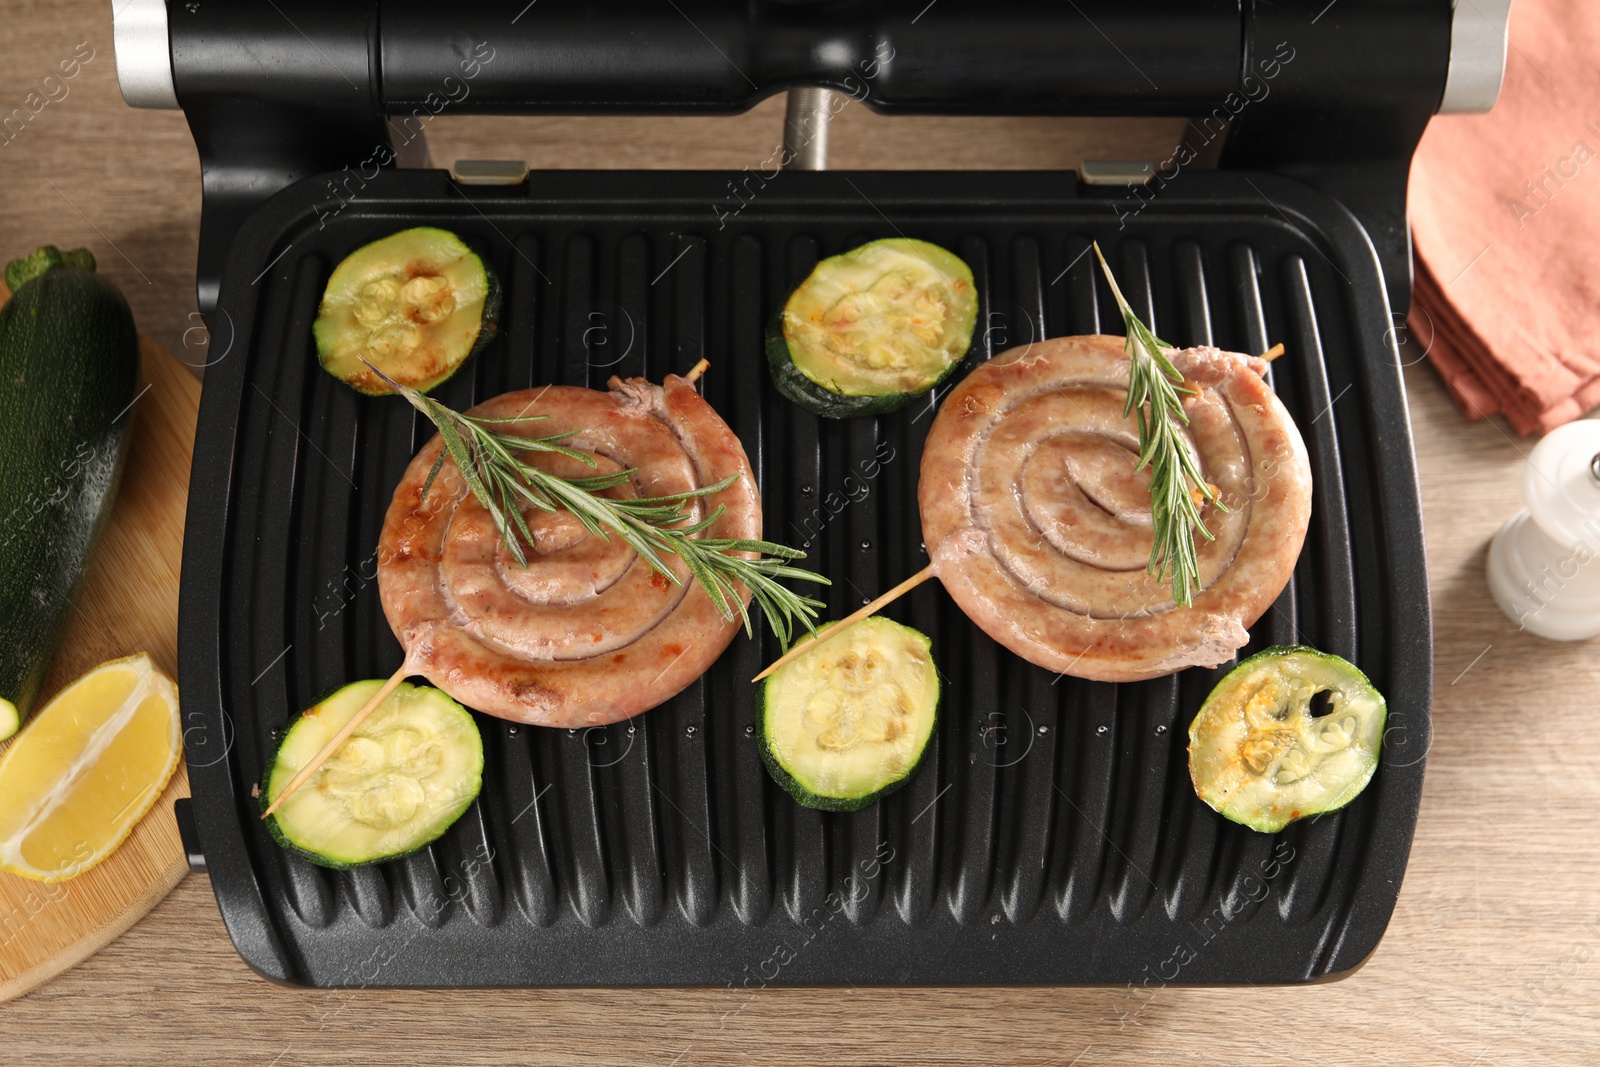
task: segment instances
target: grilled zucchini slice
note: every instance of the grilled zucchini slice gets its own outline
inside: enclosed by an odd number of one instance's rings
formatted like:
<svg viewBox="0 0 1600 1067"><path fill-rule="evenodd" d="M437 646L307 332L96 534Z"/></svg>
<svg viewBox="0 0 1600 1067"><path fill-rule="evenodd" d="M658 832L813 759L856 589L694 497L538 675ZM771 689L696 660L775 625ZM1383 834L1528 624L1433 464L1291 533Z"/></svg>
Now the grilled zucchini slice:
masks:
<svg viewBox="0 0 1600 1067"><path fill-rule="evenodd" d="M458 703L438 689L401 683L305 783L265 821L276 842L321 866L343 869L381 862L414 852L441 836L475 800L481 787L484 759L481 735L471 715ZM269 765L259 800L265 811L294 776L355 714L385 681L363 680L344 686L300 716L285 733Z"/></svg>
<svg viewBox="0 0 1600 1067"><path fill-rule="evenodd" d="M760 738L763 760L773 778L803 806L832 811L856 811L903 785L917 769L933 733L941 687L926 634L876 615L856 623L845 633L783 666L764 682Z"/></svg>
<svg viewBox="0 0 1600 1067"><path fill-rule="evenodd" d="M363 357L401 384L427 393L452 376L467 359L494 337L500 301L500 284L491 270L458 236L441 228L421 227L404 230L364 246L341 261L330 277L312 330L322 367L366 395L387 395L392 390L361 361Z"/></svg>
<svg viewBox="0 0 1600 1067"><path fill-rule="evenodd" d="M1189 727L1189 758L1191 778L1199 798L1228 819L1263 832L1277 832L1296 819L1343 808L1365 788L1378 766L1387 713L1386 701L1360 670L1340 657L1304 646L1277 646L1242 661L1217 684Z"/></svg>
<svg viewBox="0 0 1600 1067"><path fill-rule="evenodd" d="M891 412L933 388L952 372L970 346L977 315L977 294L971 269L958 256L934 244L907 238L877 240L820 262L792 294L769 330L766 344L769 367L776 387L787 398L818 415L837 418Z"/></svg>

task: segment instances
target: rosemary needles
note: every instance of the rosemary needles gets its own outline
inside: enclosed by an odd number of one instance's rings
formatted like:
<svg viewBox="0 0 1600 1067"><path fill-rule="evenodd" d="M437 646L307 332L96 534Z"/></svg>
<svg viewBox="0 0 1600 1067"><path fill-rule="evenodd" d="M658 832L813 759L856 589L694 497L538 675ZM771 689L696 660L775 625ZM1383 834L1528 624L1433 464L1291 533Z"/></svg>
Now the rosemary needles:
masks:
<svg viewBox="0 0 1600 1067"><path fill-rule="evenodd" d="M746 587L782 646L788 649L797 623L812 634L822 601L796 593L776 580L784 578L828 585L826 577L789 564L807 553L765 540L700 537L724 514L723 504L697 521L688 509L693 500L718 493L736 482L738 474L717 483L670 496L625 499L599 494L629 481L631 470L574 478L560 477L521 460L526 453L555 453L595 468L593 456L562 443L579 433L575 430L543 437L527 437L505 431L506 424L523 424L548 418L542 414L497 420L467 416L394 381L369 363L369 367L437 427L444 445L421 490L425 497L448 455L472 492L491 517L509 553L521 566L528 566L524 545L534 541L523 515L524 505L546 512L568 510L590 533L603 537L618 536L664 578L676 585L682 581L665 557L676 556L726 620L741 619L748 636L754 629L738 585ZM741 552L756 553L754 560L733 554Z"/></svg>
<svg viewBox="0 0 1600 1067"><path fill-rule="evenodd" d="M1174 601L1190 607L1198 584L1198 564L1194 536L1196 529L1208 540L1215 540L1198 513L1202 499L1214 503L1219 510L1228 511L1201 475L1194 455L1180 432L1189 422L1182 405L1182 396L1196 391L1183 385L1183 377L1164 352L1172 347L1159 339L1132 311L1096 242L1094 250L1125 323L1130 367L1124 417L1137 416L1139 452L1135 470L1150 469L1149 489L1154 536L1148 571L1159 580L1170 577Z"/></svg>

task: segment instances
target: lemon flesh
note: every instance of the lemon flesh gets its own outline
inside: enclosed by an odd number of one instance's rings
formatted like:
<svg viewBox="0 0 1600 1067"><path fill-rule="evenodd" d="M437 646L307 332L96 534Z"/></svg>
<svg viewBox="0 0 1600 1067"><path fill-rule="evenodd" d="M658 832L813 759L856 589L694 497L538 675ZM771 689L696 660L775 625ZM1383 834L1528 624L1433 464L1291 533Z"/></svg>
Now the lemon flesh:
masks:
<svg viewBox="0 0 1600 1067"><path fill-rule="evenodd" d="M0 870L49 883L69 879L97 865L117 848L158 799L177 766L182 749L177 687L144 653L100 665L66 688L38 713L0 758Z"/></svg>

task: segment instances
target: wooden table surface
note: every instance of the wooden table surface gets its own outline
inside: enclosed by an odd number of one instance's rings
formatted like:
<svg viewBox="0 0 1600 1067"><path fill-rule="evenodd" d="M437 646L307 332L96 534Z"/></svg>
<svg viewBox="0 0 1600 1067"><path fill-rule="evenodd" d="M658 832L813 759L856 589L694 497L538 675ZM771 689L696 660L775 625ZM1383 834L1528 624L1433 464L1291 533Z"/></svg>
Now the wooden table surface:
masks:
<svg viewBox="0 0 1600 1067"><path fill-rule="evenodd" d="M239 1064L690 1064L1271 1064L1586 1065L1600 1061L1600 748L1600 645L1548 643L1516 631L1491 602L1482 579L1486 541L1519 503L1520 468L1532 442L1513 438L1503 424L1462 421L1425 362L1406 371L1424 496L1436 628L1435 737L1412 860L1387 937L1365 968L1345 982L1309 988L1161 991L1148 1003L1121 988L770 990L728 1017L725 990L338 992L279 989L254 975L233 952L204 876L190 876L151 915L95 957L0 1011L0 1060L6 1063ZM130 297L144 332L198 364L205 342L191 311L199 203L198 160L181 113L127 110L116 89L109 6L104 0L0 0L0 114L8 113L84 40L95 52L68 86L0 150L0 251L9 256L44 242L88 246ZM534 167L740 167L767 158L779 133L781 101L734 119L486 119L441 115L428 130L435 158L524 156ZM1174 121L885 120L849 106L834 129L836 167L1069 167L1082 158L1161 158L1178 133Z"/></svg>

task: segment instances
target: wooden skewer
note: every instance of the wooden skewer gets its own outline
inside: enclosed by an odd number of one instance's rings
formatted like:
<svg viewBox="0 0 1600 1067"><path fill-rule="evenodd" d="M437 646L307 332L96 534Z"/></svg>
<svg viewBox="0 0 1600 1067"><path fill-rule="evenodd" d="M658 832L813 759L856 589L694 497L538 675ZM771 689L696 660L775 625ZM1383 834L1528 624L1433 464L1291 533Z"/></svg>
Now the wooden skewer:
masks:
<svg viewBox="0 0 1600 1067"><path fill-rule="evenodd" d="M831 640L855 623L875 613L888 604L922 583L936 576L935 566L931 564L830 627L819 636L807 639L797 644L757 675L752 681L757 682L767 677L784 665L821 643Z"/></svg>
<svg viewBox="0 0 1600 1067"><path fill-rule="evenodd" d="M709 367L709 361L703 357L691 368L685 376L686 380L691 383L695 382Z"/></svg>
<svg viewBox="0 0 1600 1067"><path fill-rule="evenodd" d="M394 690L413 671L409 657L384 684L289 782L277 799L272 802L260 818L264 819L271 815L336 751L362 723Z"/></svg>
<svg viewBox="0 0 1600 1067"><path fill-rule="evenodd" d="M1266 352L1259 357L1269 363L1285 353L1285 345L1281 342L1274 345Z"/></svg>

